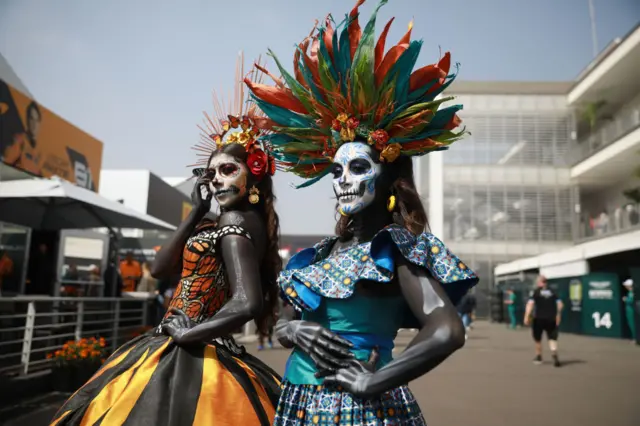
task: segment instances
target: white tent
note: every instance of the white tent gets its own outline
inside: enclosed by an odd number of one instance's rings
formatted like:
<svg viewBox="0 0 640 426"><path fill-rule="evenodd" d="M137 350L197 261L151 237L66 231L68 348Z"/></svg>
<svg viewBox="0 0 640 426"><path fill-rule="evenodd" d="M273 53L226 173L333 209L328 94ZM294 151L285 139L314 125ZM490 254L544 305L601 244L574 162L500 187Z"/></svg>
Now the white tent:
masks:
<svg viewBox="0 0 640 426"><path fill-rule="evenodd" d="M106 227L111 229L116 228L128 228L170 230L174 230L175 226L146 214L137 212L117 202L109 200L92 191L82 188L62 179L55 177L50 179L31 179L0 182L0 221L6 222L42 230L81 229Z"/></svg>

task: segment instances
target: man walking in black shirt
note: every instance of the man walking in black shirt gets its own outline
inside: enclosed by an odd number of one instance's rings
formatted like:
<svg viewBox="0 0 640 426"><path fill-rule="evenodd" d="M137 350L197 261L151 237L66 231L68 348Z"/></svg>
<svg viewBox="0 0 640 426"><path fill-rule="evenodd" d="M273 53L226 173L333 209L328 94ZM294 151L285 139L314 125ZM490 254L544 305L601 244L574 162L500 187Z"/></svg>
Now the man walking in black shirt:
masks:
<svg viewBox="0 0 640 426"><path fill-rule="evenodd" d="M534 364L542 364L542 345L541 343L543 331L546 333L555 367L560 367L557 351L558 328L560 324L561 314L563 304L554 291L548 288L547 280L544 276L540 275L537 280L537 287L532 293L527 303L525 312L524 323L526 325L532 324L532 332L535 345L535 353Z"/></svg>

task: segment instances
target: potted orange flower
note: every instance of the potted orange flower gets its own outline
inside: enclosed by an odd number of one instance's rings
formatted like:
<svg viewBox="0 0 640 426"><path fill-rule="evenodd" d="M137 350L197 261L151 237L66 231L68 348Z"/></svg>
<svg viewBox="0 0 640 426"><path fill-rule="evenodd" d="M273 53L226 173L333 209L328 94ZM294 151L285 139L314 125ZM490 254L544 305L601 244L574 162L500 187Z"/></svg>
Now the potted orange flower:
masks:
<svg viewBox="0 0 640 426"><path fill-rule="evenodd" d="M60 349L48 354L47 358L53 360L52 379L54 389L63 392L71 392L77 389L90 379L107 357L106 344L105 339L101 337L97 339L93 337L89 338L84 338L78 341L67 341Z"/></svg>

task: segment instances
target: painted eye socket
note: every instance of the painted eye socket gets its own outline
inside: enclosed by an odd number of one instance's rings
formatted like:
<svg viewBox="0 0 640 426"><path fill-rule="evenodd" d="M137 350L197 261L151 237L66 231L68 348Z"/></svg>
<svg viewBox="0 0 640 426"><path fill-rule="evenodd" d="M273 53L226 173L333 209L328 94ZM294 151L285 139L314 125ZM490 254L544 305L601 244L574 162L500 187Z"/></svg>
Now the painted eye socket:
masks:
<svg viewBox="0 0 640 426"><path fill-rule="evenodd" d="M369 162L363 159L353 159L349 165L349 168L352 174L357 175L361 175L367 173L371 168L371 166Z"/></svg>
<svg viewBox="0 0 640 426"><path fill-rule="evenodd" d="M227 163L220 166L220 173L225 176L230 176L236 174L239 169L237 165L231 163Z"/></svg>
<svg viewBox="0 0 640 426"><path fill-rule="evenodd" d="M334 164L333 167L332 172L334 176L336 179L343 175L343 167L339 164Z"/></svg>

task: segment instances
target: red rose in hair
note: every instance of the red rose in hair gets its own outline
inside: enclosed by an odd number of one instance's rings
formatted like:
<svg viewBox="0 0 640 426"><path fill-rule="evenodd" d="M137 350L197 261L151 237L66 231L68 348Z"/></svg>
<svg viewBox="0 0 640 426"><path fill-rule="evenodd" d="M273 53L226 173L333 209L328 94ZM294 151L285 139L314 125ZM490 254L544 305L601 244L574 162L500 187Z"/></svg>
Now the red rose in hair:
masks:
<svg viewBox="0 0 640 426"><path fill-rule="evenodd" d="M352 117L347 120L346 124L349 129L351 129L355 130L360 124L359 120L353 117Z"/></svg>
<svg viewBox="0 0 640 426"><path fill-rule="evenodd" d="M368 140L369 144L374 146L378 151L382 151L386 146L389 140L389 136L387 132L381 128L370 133Z"/></svg>
<svg viewBox="0 0 640 426"><path fill-rule="evenodd" d="M271 176L272 176L275 174L276 170L276 164L275 159L273 156L269 155L268 158L268 171Z"/></svg>
<svg viewBox="0 0 640 426"><path fill-rule="evenodd" d="M337 132L339 132L342 128L342 123L336 119L332 120L332 129Z"/></svg>
<svg viewBox="0 0 640 426"><path fill-rule="evenodd" d="M267 171L268 161L269 161L268 156L262 149L256 148L249 155L247 159L247 165L251 173L260 181L265 175Z"/></svg>

